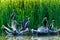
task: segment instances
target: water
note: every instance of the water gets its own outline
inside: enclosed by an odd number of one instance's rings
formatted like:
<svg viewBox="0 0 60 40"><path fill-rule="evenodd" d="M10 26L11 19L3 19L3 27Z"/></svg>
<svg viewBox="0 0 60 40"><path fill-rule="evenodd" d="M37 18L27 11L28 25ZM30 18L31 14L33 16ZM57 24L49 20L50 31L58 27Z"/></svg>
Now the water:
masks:
<svg viewBox="0 0 60 40"><path fill-rule="evenodd" d="M6 37L5 36L6 40L60 40L60 37L58 36L43 36L39 37L27 36L21 36L15 37L11 36L13 37Z"/></svg>

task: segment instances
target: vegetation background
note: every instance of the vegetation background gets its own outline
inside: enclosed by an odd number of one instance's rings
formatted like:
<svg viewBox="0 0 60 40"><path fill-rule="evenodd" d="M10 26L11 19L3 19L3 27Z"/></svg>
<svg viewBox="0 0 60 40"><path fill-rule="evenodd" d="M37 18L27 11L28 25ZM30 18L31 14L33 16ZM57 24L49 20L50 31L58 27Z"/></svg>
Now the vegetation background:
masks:
<svg viewBox="0 0 60 40"><path fill-rule="evenodd" d="M56 20L55 21L55 26L56 28L60 28L60 0L0 0L0 33L4 32L2 28L1 30L2 25L5 24L3 25L9 25L7 24L11 25L11 21L10 17L14 8L15 12L15 16L16 14L15 19L16 21L17 19L17 22L23 21L25 16L31 17L30 18L30 28L32 28L36 29L42 25L42 20L44 17L45 15L48 19L48 26L50 24L52 19ZM8 27L9 27L10 26L8 26Z"/></svg>

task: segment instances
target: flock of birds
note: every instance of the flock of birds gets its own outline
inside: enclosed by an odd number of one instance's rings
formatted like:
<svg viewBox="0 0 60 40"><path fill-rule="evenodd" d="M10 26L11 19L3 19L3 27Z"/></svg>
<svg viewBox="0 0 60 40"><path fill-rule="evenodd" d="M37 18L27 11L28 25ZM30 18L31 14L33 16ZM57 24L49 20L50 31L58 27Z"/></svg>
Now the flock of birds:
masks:
<svg viewBox="0 0 60 40"><path fill-rule="evenodd" d="M27 19L27 16L25 17L23 23L22 21L21 25L13 18L15 17L14 10L11 16L11 28L10 30L7 26L3 25L2 26L2 27L5 31L7 35L15 35L13 36L19 35L23 35L23 33L29 31L28 29L29 23L30 25L30 21L29 18L30 20L29 16ZM18 31L17 27L17 25L18 23L21 27ZM12 30L11 31L11 29L12 29Z"/></svg>
<svg viewBox="0 0 60 40"><path fill-rule="evenodd" d="M24 19L25 20L21 23L21 27L18 31L16 27L18 27L15 25L20 24L16 22L18 21L14 20L15 15L14 12L13 12L11 16L11 26L12 30L7 27L8 26L2 25L2 26L5 31L7 35L12 35L17 36L22 35L27 32L29 31L29 30L30 20L29 21L30 18L26 16ZM58 31L59 33L60 29L56 30L54 30L54 21L56 20L52 20L52 22L48 28L47 25L47 17L44 17L42 22L43 24L43 26L39 27L37 30L33 29L30 30L32 33L32 34L36 34L45 35L49 33L53 34L57 34Z"/></svg>

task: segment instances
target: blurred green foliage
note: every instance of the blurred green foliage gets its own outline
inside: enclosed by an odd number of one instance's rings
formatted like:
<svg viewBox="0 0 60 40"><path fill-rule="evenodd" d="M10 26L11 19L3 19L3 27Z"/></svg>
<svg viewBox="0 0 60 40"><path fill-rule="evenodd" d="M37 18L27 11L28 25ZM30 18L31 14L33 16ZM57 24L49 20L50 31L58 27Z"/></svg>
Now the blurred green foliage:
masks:
<svg viewBox="0 0 60 40"><path fill-rule="evenodd" d="M35 28L36 29L42 25L42 18L43 20L44 16L47 16L48 20L48 26L50 24L52 19L56 20L55 21L55 26L56 28L60 28L60 0L0 0L0 32L2 32L2 29L1 28L3 24L6 25L11 23L10 17L12 13L13 9L15 9L15 16L16 14L15 20L17 20L17 22L23 21L25 16L31 17L30 18L30 28Z"/></svg>

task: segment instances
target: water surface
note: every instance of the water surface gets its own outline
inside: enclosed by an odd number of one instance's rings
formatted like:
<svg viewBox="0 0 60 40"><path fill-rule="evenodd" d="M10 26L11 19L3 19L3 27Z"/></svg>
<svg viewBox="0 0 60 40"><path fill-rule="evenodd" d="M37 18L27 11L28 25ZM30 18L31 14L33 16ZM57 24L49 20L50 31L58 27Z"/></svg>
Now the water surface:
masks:
<svg viewBox="0 0 60 40"><path fill-rule="evenodd" d="M13 37L14 36L10 37L7 36L6 38L5 36L6 40L60 40L60 37L58 36L43 36L39 37L31 36L21 36L15 37L17 36Z"/></svg>

